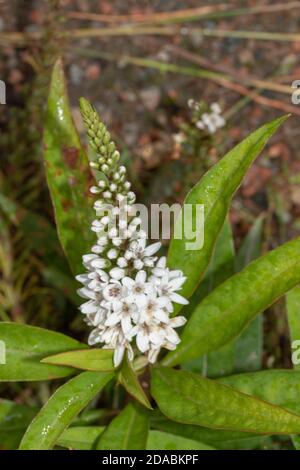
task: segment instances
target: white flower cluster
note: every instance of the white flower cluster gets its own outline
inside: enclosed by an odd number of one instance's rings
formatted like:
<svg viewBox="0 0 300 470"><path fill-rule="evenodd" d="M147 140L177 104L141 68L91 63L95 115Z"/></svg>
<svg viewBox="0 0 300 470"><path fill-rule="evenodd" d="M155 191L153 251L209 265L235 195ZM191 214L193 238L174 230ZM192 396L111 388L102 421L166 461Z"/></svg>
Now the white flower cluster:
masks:
<svg viewBox="0 0 300 470"><path fill-rule="evenodd" d="M83 256L83 263L87 271L75 278L84 285L78 292L86 300L79 309L86 317L86 322L93 328L88 341L90 345L102 343L104 348L114 349L114 363L116 367L120 364L126 350L130 361L134 359L134 354L139 351L147 356L149 362L154 363L162 347L173 351L181 340L174 329L183 325L187 319L181 316L170 318L173 308L173 303L188 304L187 300L178 293L186 279L180 270L169 270L166 266L166 258L154 256L161 246L159 242L146 246L146 233L141 228L141 219L130 214L136 196L130 190L130 184L126 179L126 168L118 165L119 155L110 139L109 135L94 109L86 101L81 100L81 109L84 121L87 127L92 146L100 156L97 163L91 165L105 174L105 178L100 180L97 186L91 188L92 193L100 195L94 206L97 218L92 222L91 230L97 234L97 243L91 248L92 253Z"/></svg>
<svg viewBox="0 0 300 470"><path fill-rule="evenodd" d="M218 103L212 103L210 107L211 112L209 113L203 113L201 117L196 123L196 127L199 129L203 130L207 130L210 134L214 134L217 130L219 128L223 128L226 123L226 122L224 118L221 114L221 109Z"/></svg>

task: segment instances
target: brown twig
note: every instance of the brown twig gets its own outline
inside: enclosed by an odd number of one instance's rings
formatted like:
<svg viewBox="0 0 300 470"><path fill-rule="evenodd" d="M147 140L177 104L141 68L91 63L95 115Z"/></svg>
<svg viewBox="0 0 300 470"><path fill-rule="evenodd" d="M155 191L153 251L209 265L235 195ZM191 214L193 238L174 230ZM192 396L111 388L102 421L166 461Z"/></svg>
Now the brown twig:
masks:
<svg viewBox="0 0 300 470"><path fill-rule="evenodd" d="M169 12L145 13L126 15L109 15L86 12L71 11L66 15L71 19L75 19L93 21L98 21L104 23L150 23L181 22L190 21L195 21L204 18L211 17L218 18L242 15L247 15L265 13L275 13L300 8L300 2L296 1L291 2L272 5L264 5L247 8L241 8L231 9L231 4L224 4L213 6L200 7Z"/></svg>
<svg viewBox="0 0 300 470"><path fill-rule="evenodd" d="M184 59L188 60L193 63L202 67L221 73L228 75L232 78L239 83L243 82L242 83L262 89L269 90L290 95L291 93L291 87L289 86L282 85L278 83L272 83L265 80L261 80L251 76L247 75L241 75L236 71L227 66L222 65L218 64L212 64L209 60L204 57L194 53L188 51L180 47L171 45L170 44L169 48L175 55Z"/></svg>
<svg viewBox="0 0 300 470"><path fill-rule="evenodd" d="M213 13L224 11L229 9L231 5L229 4L223 4L215 6L207 6L194 8L168 12L145 13L126 15L108 15L86 12L79 12L73 11L68 13L67 16L72 19L95 21L110 23L150 23L157 23L170 22L178 20L183 21L188 21L192 19L198 19L202 17L205 17Z"/></svg>

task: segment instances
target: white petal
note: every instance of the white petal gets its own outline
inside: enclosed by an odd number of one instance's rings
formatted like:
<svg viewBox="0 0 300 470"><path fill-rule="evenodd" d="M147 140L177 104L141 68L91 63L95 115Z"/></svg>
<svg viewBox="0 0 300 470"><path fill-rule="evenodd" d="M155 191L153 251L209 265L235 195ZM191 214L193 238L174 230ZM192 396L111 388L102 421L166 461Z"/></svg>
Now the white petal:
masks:
<svg viewBox="0 0 300 470"><path fill-rule="evenodd" d="M79 296L85 299L91 299L95 300L96 296L95 292L92 290L88 289L84 287L85 288L78 289L77 292Z"/></svg>
<svg viewBox="0 0 300 470"><path fill-rule="evenodd" d="M155 242L157 243L154 243L145 248L144 253L145 256L151 256L159 250L161 246L161 243L159 242Z"/></svg>
<svg viewBox="0 0 300 470"><path fill-rule="evenodd" d="M147 274L146 276L146 272L142 270L138 272L135 278L135 280L137 283L144 284L146 280Z"/></svg>
<svg viewBox="0 0 300 470"><path fill-rule="evenodd" d="M113 326L120 322L120 315L118 313L114 312L110 314L106 320L105 323L106 326Z"/></svg>
<svg viewBox="0 0 300 470"><path fill-rule="evenodd" d="M171 342L171 343L176 344L180 343L180 339L178 335L175 330L174 330L170 327L166 327L166 339Z"/></svg>
<svg viewBox="0 0 300 470"><path fill-rule="evenodd" d="M157 349L150 349L150 350L148 354L148 358L149 362L153 364L154 363L156 362L158 355L160 351L160 348L155 348Z"/></svg>
<svg viewBox="0 0 300 470"><path fill-rule="evenodd" d="M136 343L139 350L143 353L148 350L149 346L149 340L147 334L142 330L140 330L137 334L136 339Z"/></svg>
<svg viewBox="0 0 300 470"><path fill-rule="evenodd" d="M110 270L109 273L112 278L118 280L122 279L124 277L125 273L124 269L118 268L114 268Z"/></svg>
<svg viewBox="0 0 300 470"><path fill-rule="evenodd" d="M125 349L125 346L123 345L118 345L114 352L114 366L117 367L119 366L122 361Z"/></svg>
<svg viewBox="0 0 300 470"><path fill-rule="evenodd" d="M164 268L162 269L166 268L166 257L164 256L162 257L158 260L156 267L157 265L157 268Z"/></svg>
<svg viewBox="0 0 300 470"><path fill-rule="evenodd" d="M98 329L97 328L93 330L92 330L88 338L88 343L89 345L93 345L97 343L101 342L99 337L99 333L100 333Z"/></svg>
<svg viewBox="0 0 300 470"><path fill-rule="evenodd" d="M107 260L106 260L102 258L98 258L91 261L91 266L95 268L101 268L99 269L103 268L107 266Z"/></svg>
<svg viewBox="0 0 300 470"><path fill-rule="evenodd" d="M83 255L82 260L83 258L83 263L88 263L94 259L97 258L97 255L93 254L85 254L87 255Z"/></svg>
<svg viewBox="0 0 300 470"><path fill-rule="evenodd" d="M126 276L122 280L122 284L129 289L133 289L132 288L134 285L134 280Z"/></svg>
<svg viewBox="0 0 300 470"><path fill-rule="evenodd" d="M80 274L82 275L78 275L75 277L77 281L83 284L85 284L87 282L88 278L87 274Z"/></svg>
<svg viewBox="0 0 300 470"><path fill-rule="evenodd" d="M189 301L182 296L176 293L172 293L170 296L171 300L176 303L183 305L185 305L189 304Z"/></svg>
<svg viewBox="0 0 300 470"><path fill-rule="evenodd" d="M139 259L135 259L137 260L134 260L134 268L138 270L142 269L144 265L143 261Z"/></svg>
<svg viewBox="0 0 300 470"><path fill-rule="evenodd" d="M183 316L178 316L171 319L170 320L169 324L172 328L176 328L182 326L186 323L187 319Z"/></svg>
<svg viewBox="0 0 300 470"><path fill-rule="evenodd" d="M95 313L98 309L98 305L92 300L89 301L83 304L79 307L79 310L84 314Z"/></svg>
<svg viewBox="0 0 300 470"><path fill-rule="evenodd" d="M156 309L154 313L154 317L163 323L168 323L169 321L169 315L161 309Z"/></svg>
<svg viewBox="0 0 300 470"><path fill-rule="evenodd" d="M186 277L182 276L169 280L169 285L172 289L173 290L177 290L183 285L186 280Z"/></svg>
<svg viewBox="0 0 300 470"><path fill-rule="evenodd" d="M130 331L132 327L129 314L124 316L121 318L121 322L122 328L124 335L125 335Z"/></svg>
<svg viewBox="0 0 300 470"><path fill-rule="evenodd" d="M135 296L135 300L136 304L138 307L139 308L144 308L147 303L147 296L143 294L138 294L140 295Z"/></svg>
<svg viewBox="0 0 300 470"><path fill-rule="evenodd" d="M134 358L134 353L132 348L130 344L127 344L127 355L129 362L132 362Z"/></svg>

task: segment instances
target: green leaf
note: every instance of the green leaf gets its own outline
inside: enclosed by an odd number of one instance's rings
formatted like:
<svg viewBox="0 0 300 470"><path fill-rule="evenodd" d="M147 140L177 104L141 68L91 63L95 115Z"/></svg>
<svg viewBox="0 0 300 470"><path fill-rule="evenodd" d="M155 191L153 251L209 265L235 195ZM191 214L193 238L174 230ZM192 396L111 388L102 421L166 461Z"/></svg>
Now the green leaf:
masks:
<svg viewBox="0 0 300 470"><path fill-rule="evenodd" d="M147 450L214 450L213 448L207 445L197 441L183 437L164 432L158 431L150 431L149 434L147 444Z"/></svg>
<svg viewBox="0 0 300 470"><path fill-rule="evenodd" d="M288 319L291 341L293 346L294 341L300 341L300 287L297 286L289 292L286 297L287 309ZM296 370L300 370L299 358L300 358L299 352L300 343L295 343L297 347L294 349L292 346L292 358L294 363L294 367ZM294 446L296 450L300 450L300 436L293 436L292 439Z"/></svg>
<svg viewBox="0 0 300 470"><path fill-rule="evenodd" d="M252 433L236 431L231 431L207 428L195 425L179 423L174 421L169 420L159 412L151 413L151 426L156 429L169 433L184 437L188 436L192 440L200 442L218 449L229 450L255 449L262 446L265 446L270 443L271 438L267 436L256 435Z"/></svg>
<svg viewBox="0 0 300 470"><path fill-rule="evenodd" d="M229 279L219 286L200 303L189 320L183 332L181 341L176 350L169 353L161 362L165 365L174 365L200 356L223 346L239 335L257 314L263 311L300 281L300 237L283 245L254 261L243 270Z"/></svg>
<svg viewBox="0 0 300 470"><path fill-rule="evenodd" d="M5 399L0 399L0 450L16 450L27 427L37 412L37 408L25 405L21 405Z"/></svg>
<svg viewBox="0 0 300 470"><path fill-rule="evenodd" d="M0 323L0 340L4 342L6 351L6 364L0 365L0 381L25 381L48 380L64 377L74 374L74 369L52 365L42 364L41 359L47 355L85 347L85 345L63 334L32 326L6 322Z"/></svg>
<svg viewBox="0 0 300 470"><path fill-rule="evenodd" d="M97 445L97 450L142 450L146 448L149 424L147 414L142 411L136 404L129 403L121 412L117 417L113 419L109 425L101 435Z"/></svg>
<svg viewBox="0 0 300 470"><path fill-rule="evenodd" d="M66 429L57 440L57 445L67 448L71 450L92 450L94 447L96 442L101 434L105 428L100 426L76 426Z"/></svg>
<svg viewBox="0 0 300 470"><path fill-rule="evenodd" d="M82 272L82 255L89 252L95 238L89 228L93 217L92 201L89 191L93 178L89 168L88 159L83 150L76 130L71 115L64 74L61 60L57 60L52 75L44 133L45 150L44 155L47 180L54 208L58 233L60 241L68 259L73 272L77 274Z"/></svg>
<svg viewBox="0 0 300 470"><path fill-rule="evenodd" d="M113 351L106 349L85 349L83 350L69 351L59 354L46 357L40 361L43 363L50 364L67 366L85 370L96 371L109 371L114 370L113 361Z"/></svg>
<svg viewBox="0 0 300 470"><path fill-rule="evenodd" d="M161 411L170 419L189 424L222 429L245 431L264 434L281 434L300 433L300 416L296 415L285 409L244 394L220 383L186 371L179 371L168 368L156 368L153 370L151 391Z"/></svg>
<svg viewBox="0 0 300 470"><path fill-rule="evenodd" d="M291 339L292 342L300 340L300 286L297 286L289 292L288 292L286 297L287 309L289 327ZM295 369L300 369L300 365L294 364Z"/></svg>
<svg viewBox="0 0 300 470"><path fill-rule="evenodd" d="M113 377L113 373L109 372L84 372L73 378L56 390L34 419L28 428L24 436L20 445L20 450L45 450L52 449L57 440L65 429L69 426L73 419L94 398Z"/></svg>
<svg viewBox="0 0 300 470"><path fill-rule="evenodd" d="M256 219L251 228L244 239L237 254L235 262L235 270L238 272L248 265L250 262L259 257L261 252L262 236L264 218L265 217L261 216Z"/></svg>
<svg viewBox="0 0 300 470"><path fill-rule="evenodd" d="M292 412L300 413L300 404L299 400L300 392L300 371L295 371L288 369L286 370L268 370L238 374L218 379L218 382L231 387L245 394L254 396L260 399L285 408Z"/></svg>
<svg viewBox="0 0 300 470"><path fill-rule="evenodd" d="M261 367L261 361L263 350L263 319L262 315L258 315L242 333L236 341L235 366L235 370L239 372L255 370L259 370ZM236 258L236 272L240 271L261 254L262 235L263 223L264 219L262 216L257 218L241 245Z"/></svg>
<svg viewBox="0 0 300 470"><path fill-rule="evenodd" d="M205 220L204 229L204 246L197 250L186 250L186 243L192 242L184 237L180 239L172 239L168 256L168 264L170 268L181 269L188 278L181 291L182 296L190 297L199 283L209 263L218 234L222 227L231 202L232 197L239 186L247 170L270 138L281 124L286 120L286 115L263 126L254 132L232 150L221 160L209 170L187 195L184 204L191 204L193 208L198 204L203 204ZM180 230L181 224L180 218L176 224L175 229ZM188 220L189 227L193 227L192 220Z"/></svg>
<svg viewBox="0 0 300 470"><path fill-rule="evenodd" d="M130 395L131 395L143 405L147 408L152 409L152 408L147 396L144 391L139 382L136 374L128 360L127 355L123 360L118 379L119 381L124 387Z"/></svg>
<svg viewBox="0 0 300 470"><path fill-rule="evenodd" d="M230 223L227 219L218 237L215 248L206 273L203 280L193 295L188 306L184 308L183 314L189 318L200 301L210 292L234 273L234 256L235 256L232 232ZM183 365L185 369L190 370L194 372L198 372L210 377L215 377L227 375L233 372L235 359L235 350L233 341L218 351L214 351L204 357L198 358Z"/></svg>

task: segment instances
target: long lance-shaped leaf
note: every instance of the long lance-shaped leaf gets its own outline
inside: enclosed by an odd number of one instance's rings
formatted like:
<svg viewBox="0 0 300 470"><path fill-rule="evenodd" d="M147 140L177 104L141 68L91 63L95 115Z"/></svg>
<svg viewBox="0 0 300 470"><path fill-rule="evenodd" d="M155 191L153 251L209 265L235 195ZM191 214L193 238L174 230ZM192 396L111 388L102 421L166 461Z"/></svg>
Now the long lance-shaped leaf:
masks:
<svg viewBox="0 0 300 470"><path fill-rule="evenodd" d="M131 395L143 405L147 408L152 409L151 405L148 398L139 381L137 375L132 367L132 366L127 357L125 357L122 363L118 377L119 382L121 383L130 395Z"/></svg>
<svg viewBox="0 0 300 470"><path fill-rule="evenodd" d="M220 429L237 430L265 434L281 434L300 433L300 416L285 409L245 394L220 383L186 371L177 371L170 368L157 368L153 370L151 387L153 395L161 411L170 419L185 423Z"/></svg>
<svg viewBox="0 0 300 470"><path fill-rule="evenodd" d="M232 198L242 181L247 170L270 138L282 123L286 120L287 116L283 116L263 126L254 132L232 150L221 160L209 170L187 195L183 205L192 205L193 211L182 210L182 215L175 225L175 233L180 234L183 223L182 237L171 241L168 257L168 263L169 267L182 270L187 278L181 292L185 297L190 297L198 285L209 263L217 237L223 225ZM189 239L192 231L197 223L195 219L196 207L200 204L204 204L204 245L192 250L187 244L196 241ZM202 227L196 227L199 231Z"/></svg>
<svg viewBox="0 0 300 470"><path fill-rule="evenodd" d="M60 354L49 356L42 359L42 363L58 365L62 365L84 370L97 371L111 371L114 369L113 360L113 351L106 349L84 349L82 350L70 351Z"/></svg>
<svg viewBox="0 0 300 470"><path fill-rule="evenodd" d="M0 341L2 341L5 347L5 364L0 364L0 381L26 381L47 380L64 377L74 374L76 371L72 368L40 363L43 357L53 354L86 347L86 345L75 340L63 334L33 326L4 322L0 324Z"/></svg>
<svg viewBox="0 0 300 470"><path fill-rule="evenodd" d="M182 334L182 340L175 351L168 354L161 362L165 365L174 365L198 357L211 351L218 349L239 335L255 316L264 310L280 297L300 282L300 237L281 246L249 264L244 270L232 277L219 286L200 303L189 320Z"/></svg>
<svg viewBox="0 0 300 470"><path fill-rule="evenodd" d="M188 436L192 440L211 446L218 449L227 450L238 450L247 449L249 450L257 448L263 445L265 446L269 444L271 437L259 435L247 432L222 430L209 428L196 425L179 423L166 418L163 414L159 412L151 413L151 427L158 430L184 437Z"/></svg>
<svg viewBox="0 0 300 470"><path fill-rule="evenodd" d="M104 430L106 428L99 426L75 426L67 429L63 432L57 441L57 445L67 448L71 450L90 450L94 449L96 443L100 435Z"/></svg>
<svg viewBox="0 0 300 470"><path fill-rule="evenodd" d="M183 314L189 318L193 311L204 297L220 284L234 274L234 246L231 225L227 219L217 239L216 245L207 270L203 279L190 300L190 304L183 309ZM212 378L227 375L233 372L235 360L235 348L234 341L222 348L218 351L214 351L204 357L198 358L183 365L184 368L193 372L197 372Z"/></svg>
<svg viewBox="0 0 300 470"><path fill-rule="evenodd" d="M74 273L79 274L82 270L81 258L83 254L88 253L93 242L94 238L89 226L93 216L92 203L89 194L89 188L93 179L89 168L88 159L84 153L76 130L71 115L64 74L61 60L57 60L52 74L44 134L44 140L45 150L44 155L47 180L54 208L59 238Z"/></svg>
<svg viewBox="0 0 300 470"><path fill-rule="evenodd" d="M100 391L113 377L113 372L85 372L75 377L59 388L55 392L34 419L28 428L20 444L20 450L45 450L52 449L60 435L69 425L73 419Z"/></svg>
<svg viewBox="0 0 300 470"><path fill-rule="evenodd" d="M293 412L300 413L300 403L299 399L300 393L300 371L294 371L289 369L285 370L278 369L280 370L268 370L253 372L237 374L230 376L221 378L217 380L218 382L229 386L243 393L248 394L269 402L275 405L281 406Z"/></svg>
<svg viewBox="0 0 300 470"><path fill-rule="evenodd" d="M146 448L149 424L149 419L147 414L137 404L129 403L116 418L114 418L109 425L101 435L96 447L99 450L142 450Z"/></svg>
<svg viewBox="0 0 300 470"><path fill-rule="evenodd" d="M188 438L164 432L158 431L150 431L149 434L147 444L147 450L214 450L214 448L200 442L198 442Z"/></svg>
<svg viewBox="0 0 300 470"><path fill-rule="evenodd" d="M291 339L292 353L292 358L293 364L295 369L300 371L300 287L297 286L289 292L286 297L287 309L288 320ZM293 436L292 439L294 445L297 450L300 450L300 436Z"/></svg>

